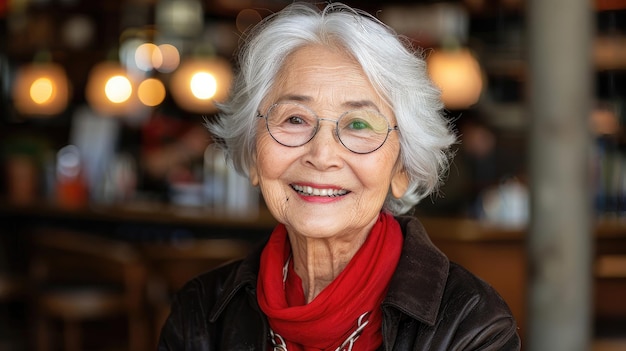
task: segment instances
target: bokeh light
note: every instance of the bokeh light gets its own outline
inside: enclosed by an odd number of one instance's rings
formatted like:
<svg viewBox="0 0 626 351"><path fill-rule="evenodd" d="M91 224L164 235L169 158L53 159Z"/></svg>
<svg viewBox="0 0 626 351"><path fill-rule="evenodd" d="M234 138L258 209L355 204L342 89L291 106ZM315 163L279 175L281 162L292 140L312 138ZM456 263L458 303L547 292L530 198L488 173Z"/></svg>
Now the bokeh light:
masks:
<svg viewBox="0 0 626 351"><path fill-rule="evenodd" d="M136 94L133 81L129 77L125 69L115 62L106 61L98 64L93 67L89 74L85 92L85 96L91 107L99 113L106 116L131 116L136 113L141 106Z"/></svg>
<svg viewBox="0 0 626 351"><path fill-rule="evenodd" d="M180 63L180 54L178 49L174 45L168 44L162 44L158 46L158 50L154 51L152 59L152 63L156 70L163 73L168 73L172 72L177 69Z"/></svg>
<svg viewBox="0 0 626 351"><path fill-rule="evenodd" d="M148 78L140 83L137 93L139 99L144 105L152 107L161 104L165 98L166 92L165 87L161 81L155 78Z"/></svg>
<svg viewBox="0 0 626 351"><path fill-rule="evenodd" d="M216 111L215 102L222 101L228 96L232 80L233 73L229 62L219 57L213 57L211 58L202 58L188 59L181 63L180 67L174 72L171 78L169 89L176 103L182 108L188 111L198 113L212 113Z"/></svg>
<svg viewBox="0 0 626 351"><path fill-rule="evenodd" d="M54 94L56 93L56 87L52 81L47 77L43 77L35 80L32 84L29 92L32 100L37 104L44 104L54 98Z"/></svg>
<svg viewBox="0 0 626 351"><path fill-rule="evenodd" d="M108 79L105 85L105 93L107 98L112 102L117 104L122 103L128 100L132 93L132 86L128 78L119 74Z"/></svg>
<svg viewBox="0 0 626 351"><path fill-rule="evenodd" d="M161 58L162 62L162 57L159 48L155 44L151 43L143 43L136 48L134 56L135 63L138 68L143 71L147 72L151 71L154 67L153 62L153 57ZM159 61L159 66L161 63Z"/></svg>
<svg viewBox="0 0 626 351"><path fill-rule="evenodd" d="M13 95L13 99L17 111L27 116L51 116L59 114L65 110L69 101L69 92L70 86L64 69L59 65L52 63L39 63L21 66L17 71L12 91Z"/></svg>
<svg viewBox="0 0 626 351"><path fill-rule="evenodd" d="M260 22L262 18L261 14L257 11L253 9L244 9L239 12L236 17L235 23L238 31L243 33L249 28L255 25Z"/></svg>
<svg viewBox="0 0 626 351"><path fill-rule="evenodd" d="M212 98L215 94L217 90L217 82L214 76L207 72L200 71L192 75L190 82L190 86L192 94L197 98L202 100L206 100Z"/></svg>
<svg viewBox="0 0 626 351"><path fill-rule="evenodd" d="M463 109L468 108L477 102L481 94L483 83L482 73L478 62L469 50L459 48L448 50L436 50L429 55L428 60L428 73L435 84L441 89L443 101L447 109Z"/></svg>

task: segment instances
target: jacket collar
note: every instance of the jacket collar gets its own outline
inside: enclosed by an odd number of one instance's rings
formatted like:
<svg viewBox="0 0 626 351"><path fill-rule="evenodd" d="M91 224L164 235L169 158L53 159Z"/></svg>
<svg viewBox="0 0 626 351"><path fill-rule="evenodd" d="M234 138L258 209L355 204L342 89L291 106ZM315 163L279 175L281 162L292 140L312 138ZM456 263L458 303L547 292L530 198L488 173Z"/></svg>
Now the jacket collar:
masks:
<svg viewBox="0 0 626 351"><path fill-rule="evenodd" d="M449 260L431 241L421 223L414 217L405 216L396 218L400 224L404 235L404 241L400 260L391 281L387 295L382 306L392 306L413 318L421 321L429 325L434 325L444 292L449 270Z"/></svg>
<svg viewBox="0 0 626 351"><path fill-rule="evenodd" d="M383 302L383 306L392 306L413 318L421 321L430 325L434 325L444 291L449 269L449 262L446 256L433 245L421 223L414 217L395 217L400 224L405 237L400 259L396 270L392 278L386 298ZM210 321L216 321L220 314L239 290L243 288L249 289L255 294L261 252L267 241L265 240L246 257L235 271L225 282L223 291L210 314Z"/></svg>
<svg viewBox="0 0 626 351"><path fill-rule="evenodd" d="M267 242L268 238L266 238L257 247L253 249L251 253L244 258L234 272L234 274L230 274L224 284L223 289L223 293L219 295L218 299L215 304L209 315L210 322L215 322L237 292L243 288L250 290L255 297L256 295L256 287L258 274L259 270L261 253Z"/></svg>

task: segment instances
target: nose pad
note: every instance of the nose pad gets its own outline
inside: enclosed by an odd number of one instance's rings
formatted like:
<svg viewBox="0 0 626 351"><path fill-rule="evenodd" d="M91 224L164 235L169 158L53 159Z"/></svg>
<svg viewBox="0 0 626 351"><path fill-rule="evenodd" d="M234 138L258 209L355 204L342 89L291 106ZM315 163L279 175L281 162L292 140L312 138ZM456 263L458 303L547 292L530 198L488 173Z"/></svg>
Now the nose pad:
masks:
<svg viewBox="0 0 626 351"><path fill-rule="evenodd" d="M322 128L322 126L321 122L324 121L329 122L329 127L332 127L331 131L333 138L337 143L342 144L339 138L338 133L338 124L336 120L321 118L319 118L318 126L315 134L314 138L317 137L320 132Z"/></svg>

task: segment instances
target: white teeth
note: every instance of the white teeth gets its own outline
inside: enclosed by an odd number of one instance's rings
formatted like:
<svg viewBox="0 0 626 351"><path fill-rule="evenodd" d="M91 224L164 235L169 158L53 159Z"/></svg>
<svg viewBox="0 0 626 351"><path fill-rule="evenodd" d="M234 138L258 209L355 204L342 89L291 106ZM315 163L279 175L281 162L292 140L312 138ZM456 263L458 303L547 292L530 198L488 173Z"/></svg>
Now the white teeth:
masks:
<svg viewBox="0 0 626 351"><path fill-rule="evenodd" d="M292 185L293 189L305 195L334 197L344 195L349 191L342 189L320 189L309 186Z"/></svg>

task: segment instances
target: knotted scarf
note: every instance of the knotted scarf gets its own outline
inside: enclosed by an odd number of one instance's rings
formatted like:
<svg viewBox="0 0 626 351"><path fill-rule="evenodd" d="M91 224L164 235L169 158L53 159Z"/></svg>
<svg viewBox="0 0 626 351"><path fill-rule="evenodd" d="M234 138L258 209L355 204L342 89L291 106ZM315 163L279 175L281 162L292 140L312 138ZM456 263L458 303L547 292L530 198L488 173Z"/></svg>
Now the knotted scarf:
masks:
<svg viewBox="0 0 626 351"><path fill-rule="evenodd" d="M353 350L376 350L382 343L382 311L380 305L385 296L389 282L399 260L403 238L399 224L390 213L381 213L378 219L364 243L341 273L312 301L306 304L301 280L294 271L290 245L285 226L280 223L274 230L261 256L259 277L257 285L257 298L262 311L267 315L272 331L286 341L288 351L305 350L336 350L358 327L359 316L365 315L363 322L367 322L355 344ZM284 272L286 262L288 270ZM286 281L282 280L286 273Z"/></svg>

